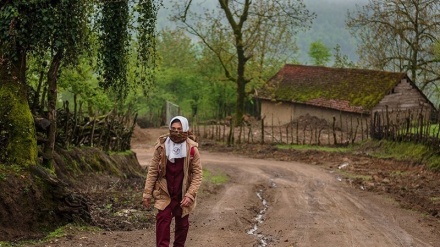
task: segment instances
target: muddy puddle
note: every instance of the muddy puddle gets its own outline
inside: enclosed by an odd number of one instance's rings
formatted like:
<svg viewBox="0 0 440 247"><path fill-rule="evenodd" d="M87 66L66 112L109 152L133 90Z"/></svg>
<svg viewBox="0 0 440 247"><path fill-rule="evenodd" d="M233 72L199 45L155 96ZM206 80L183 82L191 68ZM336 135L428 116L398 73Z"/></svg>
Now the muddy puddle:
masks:
<svg viewBox="0 0 440 247"><path fill-rule="evenodd" d="M247 231L247 234L255 236L258 240L259 244L258 247L266 247L268 244L270 238L259 232L259 228L264 222L266 213L269 207L269 205L264 197L264 190L260 189L256 194L260 201L262 205L262 208L258 213L254 219L254 224L252 228ZM271 179L270 183L270 187L274 188L276 185Z"/></svg>

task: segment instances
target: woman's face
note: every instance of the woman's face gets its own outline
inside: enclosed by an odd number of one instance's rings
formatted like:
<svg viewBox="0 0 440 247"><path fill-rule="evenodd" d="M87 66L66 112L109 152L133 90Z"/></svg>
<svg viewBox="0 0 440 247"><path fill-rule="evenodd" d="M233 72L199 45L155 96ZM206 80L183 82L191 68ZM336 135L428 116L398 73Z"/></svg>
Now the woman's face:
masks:
<svg viewBox="0 0 440 247"><path fill-rule="evenodd" d="M171 129L171 130L181 132L183 130L182 125L180 122L174 122L173 124L172 122Z"/></svg>

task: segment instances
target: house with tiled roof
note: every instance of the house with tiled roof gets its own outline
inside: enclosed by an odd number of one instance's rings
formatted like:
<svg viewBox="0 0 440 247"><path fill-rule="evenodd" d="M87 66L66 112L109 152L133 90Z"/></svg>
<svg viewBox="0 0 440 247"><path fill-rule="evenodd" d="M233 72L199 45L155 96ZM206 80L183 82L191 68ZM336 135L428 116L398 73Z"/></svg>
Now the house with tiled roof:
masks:
<svg viewBox="0 0 440 247"><path fill-rule="evenodd" d="M342 129L346 129L355 122L363 121L368 122L375 112L381 113L385 112L394 113L394 117L398 116L403 117L407 112L420 113L429 118L435 107L423 93L410 79L405 73L346 68L332 68L326 67L287 64L271 78L262 89L258 90L255 96L261 104L261 116L264 117L265 125L284 125L306 115L326 120L328 124L334 124Z"/></svg>

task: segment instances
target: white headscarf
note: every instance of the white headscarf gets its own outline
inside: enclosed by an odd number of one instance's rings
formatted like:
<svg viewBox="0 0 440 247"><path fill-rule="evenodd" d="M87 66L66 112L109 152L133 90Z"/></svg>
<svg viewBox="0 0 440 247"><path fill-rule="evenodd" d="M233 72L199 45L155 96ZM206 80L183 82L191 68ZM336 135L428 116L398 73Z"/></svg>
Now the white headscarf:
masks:
<svg viewBox="0 0 440 247"><path fill-rule="evenodd" d="M175 162L175 158L183 158L187 156L187 151L186 142L178 143L174 143L168 136L165 142L165 149L168 160L173 163ZM170 131L171 130L171 126L173 121L177 119L179 120L182 126L182 131L186 133L189 129L189 125L188 121L185 117L181 116L176 116L170 120L169 127Z"/></svg>

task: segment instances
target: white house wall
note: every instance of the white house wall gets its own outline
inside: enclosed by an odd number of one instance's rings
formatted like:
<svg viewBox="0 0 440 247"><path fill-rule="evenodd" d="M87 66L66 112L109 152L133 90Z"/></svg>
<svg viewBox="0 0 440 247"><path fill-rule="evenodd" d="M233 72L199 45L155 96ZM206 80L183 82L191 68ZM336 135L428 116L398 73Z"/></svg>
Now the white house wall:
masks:
<svg viewBox="0 0 440 247"><path fill-rule="evenodd" d="M369 119L369 115L360 116L361 114L342 112L331 109L287 102L276 102L265 100L261 100L261 117L264 117L264 122L265 126L278 126L287 124L298 119L299 117L308 115L310 116L314 116L320 119L325 119L331 127L333 123L333 117L335 117L336 122L336 127L343 130L349 130L356 127L358 124L358 119L362 121L363 126L365 127Z"/></svg>

